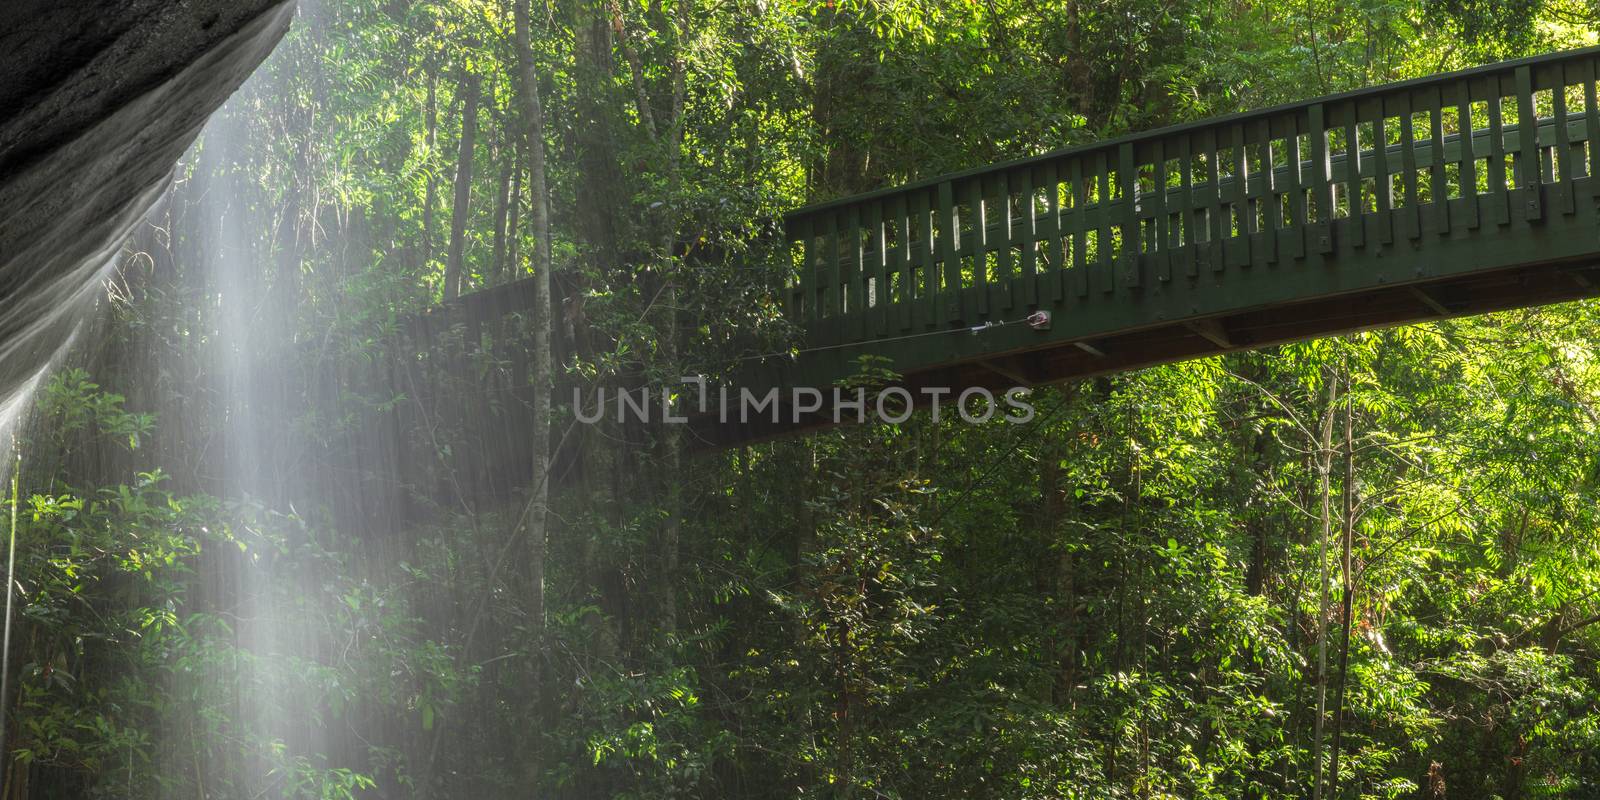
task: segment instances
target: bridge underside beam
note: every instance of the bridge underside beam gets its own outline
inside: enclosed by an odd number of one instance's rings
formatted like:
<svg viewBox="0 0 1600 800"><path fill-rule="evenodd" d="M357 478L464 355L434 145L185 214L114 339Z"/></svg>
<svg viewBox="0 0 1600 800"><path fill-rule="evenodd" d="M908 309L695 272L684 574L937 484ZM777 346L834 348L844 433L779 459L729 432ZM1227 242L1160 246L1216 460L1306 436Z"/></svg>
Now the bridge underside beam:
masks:
<svg viewBox="0 0 1600 800"><path fill-rule="evenodd" d="M998 394L1014 386L1036 387L1185 360L1321 337L1531 306L1544 305L1600 295L1600 260L1583 259L1471 274L1400 286L1384 286L1356 293L1155 326L1097 338L1089 349L1077 341L1061 342L1037 349L954 363L906 374L902 383L917 398L929 387L982 387ZM832 427L832 410L826 408L792 423L786 408L776 424L766 417L741 424L697 420L694 440L703 447L724 447L768 439L794 432Z"/></svg>

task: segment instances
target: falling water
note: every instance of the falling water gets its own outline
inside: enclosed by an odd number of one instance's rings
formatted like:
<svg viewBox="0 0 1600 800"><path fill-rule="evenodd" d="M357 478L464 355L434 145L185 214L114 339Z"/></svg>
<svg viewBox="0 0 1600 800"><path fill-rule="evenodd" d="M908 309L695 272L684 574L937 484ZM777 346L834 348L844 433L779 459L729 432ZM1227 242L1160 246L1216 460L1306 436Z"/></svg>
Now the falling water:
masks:
<svg viewBox="0 0 1600 800"><path fill-rule="evenodd" d="M116 263L118 243L93 255L88 267L42 281L40 286L23 286L0 312L0 331L8 332L0 338L0 442L7 454L35 405L37 390L51 370L71 352L87 317L91 314L105 278ZM0 484L9 480L13 459L8 456L0 461Z"/></svg>
<svg viewBox="0 0 1600 800"><path fill-rule="evenodd" d="M189 591L178 602L195 638L214 637L222 646L201 651L210 663L172 668L160 729L145 732L158 746L157 774L203 798L282 796L288 783L314 786L330 771L346 767L401 776L402 768L378 763L379 745L402 754L406 776L455 773L432 756L440 750L433 699L404 708L408 692L420 698L432 685L410 663L373 662L401 701L384 697L355 712L365 697L331 698L327 683L362 631L349 629L346 595L327 574L362 575L368 563L332 563L314 532L329 529L327 508L356 517L369 530L415 524L409 503L469 510L476 500L402 456L416 428L459 423L486 405L406 410L384 424L342 434L325 419L315 421L336 443L315 442L293 430L308 407L337 417L351 378L342 363L319 372L297 339L301 292L299 230L317 231L316 209L303 210L270 195L263 174L280 122L263 109L294 93L292 53L282 47L214 116L177 169L163 206L135 233L131 259L112 249L97 255L95 265L30 293L30 316L16 323L0 308L0 334L21 327L25 335L0 338L0 437L22 425L49 373L39 363L82 362L107 389L126 393L128 411L154 413L157 427L135 454L120 453L116 474L95 475L111 487L140 471L162 468L174 495L220 497L222 529L205 531ZM525 478L528 460L503 444L519 434L495 428L468 455L481 478L468 484L512 483ZM134 308L135 323L106 321L108 279L146 282L156 310ZM461 623L462 598L400 597L441 627ZM291 37L315 35L316 10L303 3ZM73 340L111 350L112 356L73 353ZM399 717L407 724L403 733L365 737ZM327 323L312 343L325 352L334 334ZM328 277L322 296L336 296L345 287ZM466 741L472 725L456 722L451 735ZM341 553L359 551L360 543L341 541ZM402 559L380 558L373 573ZM511 453L499 463L489 457L499 448ZM350 247L323 239L322 247Z"/></svg>
<svg viewBox="0 0 1600 800"><path fill-rule="evenodd" d="M174 475L165 487L179 494L220 497L226 530L211 530L203 540L186 612L216 619L211 629L194 624L196 636L222 636L227 646L207 668L174 670L167 724L144 733L159 745L161 775L193 785L200 797L276 797L309 774L330 767L342 743L331 741L322 718L327 700L316 695L308 678L326 661L317 634L297 624L339 597L320 598L317 577L295 561L301 543L284 537L283 530L306 532L294 499L305 484L290 485L283 466L298 458L282 444L292 415L285 352L293 351L294 302L274 289L272 268L285 220L259 189L259 167L262 102L281 93L283 50L279 51L213 116L166 186L151 189L166 195L148 222L114 220L122 232L134 228L135 240L126 250L120 236L74 271L32 277L0 312L0 441L8 454L13 435L34 434L27 422L52 371L64 364L89 366L108 389L127 393L129 411L154 413L158 428L138 452L120 455L123 481L131 471L161 468ZM170 251L167 279L184 294L167 309L175 313L148 329L109 322L108 288L127 277L160 283L154 261L142 249ZM0 457L0 484L8 480L13 460ZM295 24L303 28L315 16L302 11ZM156 241L138 239L154 231Z"/></svg>
<svg viewBox="0 0 1600 800"><path fill-rule="evenodd" d="M207 767L251 797L284 790L299 754L327 754L327 736L318 716L325 702L304 689L302 672L319 666L316 634L295 629L294 621L320 616L315 577L281 567L282 546L295 547L265 532L297 514L293 490L280 467L295 455L284 452L285 426L290 425L285 352L293 351L294 309L274 284L285 276L273 273L280 226L296 226L297 219L283 219L258 187L260 142L251 138L267 135L259 123L260 103L281 92L283 50L278 51L209 122L186 162L189 178L178 189L184 216L172 234L179 241L181 270L203 287L206 341L185 371L201 377L199 386L183 387L202 398L200 422L176 418L190 409L163 409L164 423L198 427L210 434L196 477L202 489L228 502L240 554L208 562L209 603L217 604L231 622L234 646L239 649L239 673L211 687L206 705L228 709L229 717L202 747L221 762ZM240 741L248 743L241 762L227 763ZM304 27L314 17L302 9L295 26Z"/></svg>

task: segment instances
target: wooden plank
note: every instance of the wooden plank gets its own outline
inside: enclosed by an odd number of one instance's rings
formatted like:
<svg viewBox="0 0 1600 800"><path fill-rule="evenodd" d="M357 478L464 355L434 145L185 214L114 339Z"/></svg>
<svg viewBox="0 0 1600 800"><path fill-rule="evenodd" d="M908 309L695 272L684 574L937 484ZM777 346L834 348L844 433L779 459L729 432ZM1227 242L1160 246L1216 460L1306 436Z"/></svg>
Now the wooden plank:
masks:
<svg viewBox="0 0 1600 800"><path fill-rule="evenodd" d="M1066 281L1066 255L1062 236L1060 194L1062 190L1060 183L1060 162L1052 160L1044 165L1043 169L1046 205L1042 231L1046 237L1041 247L1046 248L1049 256L1046 262L1051 268L1045 274L1041 295L1054 302L1059 302L1064 299L1064 288Z"/></svg>
<svg viewBox="0 0 1600 800"><path fill-rule="evenodd" d="M1424 92L1425 105L1430 121L1430 182L1433 205L1432 223L1436 234L1443 235L1449 233L1451 221L1449 214L1449 192L1442 122L1442 97L1439 88L1435 85Z"/></svg>
<svg viewBox="0 0 1600 800"><path fill-rule="evenodd" d="M991 243L997 255L997 275L1002 309L1009 310L1015 307L1015 298L1013 294L1013 283L1016 276L1013 254L1012 204L1011 187L1006 173L1002 171L996 176L998 193L998 226L995 241Z"/></svg>
<svg viewBox="0 0 1600 800"><path fill-rule="evenodd" d="M1573 160L1573 148L1570 134L1566 96L1566 65L1557 64L1556 69L1557 81L1552 90L1553 113L1556 143L1555 154L1556 161L1552 170L1554 202L1558 212L1567 215L1573 214L1575 210L1573 182L1576 177Z"/></svg>
<svg viewBox="0 0 1600 800"><path fill-rule="evenodd" d="M1115 290L1113 255L1114 221L1112 210L1113 187L1107 154L1102 150L1093 156L1097 196L1093 207L1096 232L1096 256L1092 271L1091 282L1107 294Z"/></svg>
<svg viewBox="0 0 1600 800"><path fill-rule="evenodd" d="M942 316L941 300L939 290L941 266L934 218L933 199L927 189L915 191L911 199L912 213L916 220L913 227L916 238L913 248L913 257L918 259L922 270L922 295L917 307L921 312L921 327L933 327L938 325Z"/></svg>
<svg viewBox="0 0 1600 800"><path fill-rule="evenodd" d="M1165 141L1157 139L1153 144L1153 182L1150 200L1154 241L1148 255L1156 280L1164 283L1171 280L1172 262L1172 237L1170 227L1171 220L1168 208L1168 174Z"/></svg>
<svg viewBox="0 0 1600 800"><path fill-rule="evenodd" d="M1479 228L1479 188L1472 116L1471 109L1473 100L1470 82L1463 80L1456 83L1458 133L1459 137L1458 168L1464 225L1470 230Z"/></svg>
<svg viewBox="0 0 1600 800"><path fill-rule="evenodd" d="M1534 104L1531 68L1525 64L1516 69L1515 76L1518 110L1519 151L1517 165L1520 172L1518 179L1521 211L1524 220L1531 222L1541 221L1543 217L1541 167L1538 143L1538 129Z"/></svg>
<svg viewBox="0 0 1600 800"><path fill-rule="evenodd" d="M1585 122L1585 142L1588 155L1586 172L1591 197L1600 197L1600 166L1600 107L1597 107L1597 91L1596 87L1597 73L1600 73L1600 63L1595 59L1586 59L1583 63L1583 82L1585 102L1584 118Z"/></svg>
<svg viewBox="0 0 1600 800"><path fill-rule="evenodd" d="M868 266L870 273L866 278L866 291L863 295L863 313L868 316L867 329L873 336L882 336L888 332L889 282L889 268L890 260L887 230L890 220L889 206L882 200L874 200L868 206L868 227L867 231L872 252L868 254Z"/></svg>
<svg viewBox="0 0 1600 800"><path fill-rule="evenodd" d="M1389 161L1388 142L1388 108L1386 102L1380 100L1377 104L1377 112L1373 122L1374 140L1373 159L1373 170L1376 212L1374 222L1378 243L1385 245L1393 243L1394 214L1392 168Z"/></svg>
<svg viewBox="0 0 1600 800"><path fill-rule="evenodd" d="M1347 224L1351 247L1364 247L1366 243L1362 181L1362 164L1359 134L1359 110L1356 103L1351 102L1349 116L1344 127L1346 143L1345 181L1348 213Z"/></svg>
<svg viewBox="0 0 1600 800"><path fill-rule="evenodd" d="M843 325L848 339L859 340L866 336L865 321L867 309L865 303L866 269L866 250L863 238L864 224L861 204L853 204L846 207L847 219L841 235L846 241L845 280L843 291Z"/></svg>
<svg viewBox="0 0 1600 800"><path fill-rule="evenodd" d="M1069 163L1069 196L1072 200L1072 205L1069 229L1071 237L1072 269L1072 280L1075 292L1080 298L1087 295L1089 287L1086 238L1089 230L1087 206L1088 193L1085 181L1082 158L1073 158Z"/></svg>
<svg viewBox="0 0 1600 800"><path fill-rule="evenodd" d="M1264 221L1265 229L1255 232L1252 251L1259 260L1266 264L1276 263L1278 250L1278 232L1282 228L1281 207L1277 193L1272 130L1269 119L1263 118L1256 124L1257 152L1258 161L1261 167L1257 190L1254 196L1261 213L1251 215Z"/></svg>
<svg viewBox="0 0 1600 800"><path fill-rule="evenodd" d="M1254 225L1254 218L1250 211L1248 185L1250 181L1248 151L1244 126L1236 123L1229 126L1228 137L1232 144L1231 152L1233 179L1230 185L1229 204L1237 222L1237 236L1229 238L1224 246L1228 256L1227 265L1235 267L1249 267L1251 259L1251 237ZM1234 220L1229 219L1229 234L1233 233Z"/></svg>
<svg viewBox="0 0 1600 800"><path fill-rule="evenodd" d="M1214 318L1206 318L1187 321L1183 323L1186 328L1214 344L1219 348L1226 350L1232 349L1236 346L1222 321Z"/></svg>
<svg viewBox="0 0 1600 800"><path fill-rule="evenodd" d="M802 322L815 319L816 263L816 244L811 216L800 218L795 227L795 233L799 238L801 253L801 262L797 278L798 302L791 310L791 319Z"/></svg>
<svg viewBox="0 0 1600 800"><path fill-rule="evenodd" d="M891 295L895 311L894 318L900 331L909 331L913 324L912 314L914 293L914 273L911 258L911 228L906 193L895 193L890 203L890 212L896 235L891 254L891 267L897 274L897 296Z"/></svg>
<svg viewBox="0 0 1600 800"><path fill-rule="evenodd" d="M977 319L983 318L989 311L988 271L987 266L988 244L988 216L982 175L965 179L968 212L972 220L971 243L963 241L962 246L972 253L972 294L975 298Z"/></svg>
<svg viewBox="0 0 1600 800"><path fill-rule="evenodd" d="M1018 171L1019 184L1018 188L1022 201L1023 214L1019 215L1017 236L1020 243L1019 283L1021 294L1018 301L1027 306L1036 306L1038 301L1038 275L1037 256L1039 232L1035 168L1025 167Z"/></svg>
<svg viewBox="0 0 1600 800"><path fill-rule="evenodd" d="M1177 151L1180 175L1180 183L1178 199L1178 237L1182 244L1175 253L1179 267L1184 274L1192 278L1197 275L1196 258L1197 213L1195 209L1193 171L1193 155L1191 137L1186 134L1179 137Z"/></svg>
<svg viewBox="0 0 1600 800"><path fill-rule="evenodd" d="M1314 103L1308 107L1309 142L1311 150L1311 178L1310 183L1315 209L1315 220L1307 225L1307 250L1327 255L1333 252L1332 231L1331 221L1333 212L1330 155L1328 149L1324 104Z"/></svg>
<svg viewBox="0 0 1600 800"><path fill-rule="evenodd" d="M819 307L819 319L838 316L842 312L841 297L842 279L840 266L841 254L841 245L839 228L841 212L827 213L827 219L824 235L824 255L822 296Z"/></svg>
<svg viewBox="0 0 1600 800"><path fill-rule="evenodd" d="M1417 148L1414 121L1414 106L1410 92L1402 94L1403 102L1399 105L1401 128L1402 180L1405 198L1405 207L1400 217L1402 227L1407 238L1414 240L1421 236L1420 214L1420 194L1417 177Z"/></svg>
<svg viewBox="0 0 1600 800"><path fill-rule="evenodd" d="M1121 184L1120 212L1121 242L1121 255L1119 269L1122 284L1129 289L1141 287L1140 253L1141 245L1140 218L1138 196L1138 168L1135 163L1133 146L1132 142L1125 142L1119 147L1117 177Z"/></svg>
<svg viewBox="0 0 1600 800"><path fill-rule="evenodd" d="M1288 256L1297 259L1303 259L1306 251L1306 238L1308 225L1306 193L1303 172L1306 154L1301 142L1301 125L1295 124L1290 129L1287 142L1288 146L1285 190L1289 197L1289 218L1286 225Z"/></svg>
<svg viewBox="0 0 1600 800"><path fill-rule="evenodd" d="M1492 76L1488 82L1490 89L1488 100L1489 150L1487 199L1491 217L1497 225L1509 224L1509 201L1507 183L1506 162L1507 158L1502 105L1504 89L1498 76Z"/></svg>
<svg viewBox="0 0 1600 800"><path fill-rule="evenodd" d="M959 222L954 200L954 188L951 181L940 182L938 189L938 213L941 226L939 241L940 260L943 266L944 281L939 294L943 299L944 316L947 321L958 322L964 317L961 295L960 261L956 250Z"/></svg>
<svg viewBox="0 0 1600 800"><path fill-rule="evenodd" d="M1206 185L1197 202L1204 210L1207 222L1207 241L1203 244L1196 243L1197 257L1201 272L1220 271L1225 267L1222 251L1224 223L1221 205L1220 168L1218 157L1218 140L1215 129L1201 131L1197 143L1206 163Z"/></svg>

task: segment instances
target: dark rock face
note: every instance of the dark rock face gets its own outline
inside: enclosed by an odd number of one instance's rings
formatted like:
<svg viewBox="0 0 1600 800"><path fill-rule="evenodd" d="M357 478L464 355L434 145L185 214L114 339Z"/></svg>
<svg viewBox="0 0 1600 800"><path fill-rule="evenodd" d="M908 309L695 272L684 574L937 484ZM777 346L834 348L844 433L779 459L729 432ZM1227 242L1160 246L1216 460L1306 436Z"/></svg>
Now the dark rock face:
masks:
<svg viewBox="0 0 1600 800"><path fill-rule="evenodd" d="M0 0L0 187L0 426L6 422L6 404L66 341L78 319L76 311L130 229L162 192L172 168L208 118L262 61L286 31L294 12L294 0Z"/></svg>

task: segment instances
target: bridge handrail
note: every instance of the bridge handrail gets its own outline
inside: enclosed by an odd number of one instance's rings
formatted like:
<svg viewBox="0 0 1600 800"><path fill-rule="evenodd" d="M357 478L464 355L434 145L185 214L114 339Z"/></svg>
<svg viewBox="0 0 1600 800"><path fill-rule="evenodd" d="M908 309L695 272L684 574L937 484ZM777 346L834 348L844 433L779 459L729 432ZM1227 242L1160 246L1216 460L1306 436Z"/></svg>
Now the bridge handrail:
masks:
<svg viewBox="0 0 1600 800"><path fill-rule="evenodd" d="M791 318L810 325L848 320L846 335L867 336L988 319L993 294L1008 308L1059 301L1067 289L1088 296L1091 270L1106 273L1094 283L1103 291L1131 290L1224 267L1252 249L1224 245L1243 238L1283 259L1334 251L1336 230L1360 243L1372 234L1383 244L1420 235L1420 214L1458 214L1474 228L1484 219L1504 225L1511 203L1536 219L1547 183L1556 202L1572 204L1576 179L1596 175L1600 151L1590 152L1591 132L1600 132L1595 83L1600 76L1600 46L1494 64L1134 134L803 207L785 215L785 235L794 246L795 269L785 297ZM1537 120L1537 134L1523 137L1522 121ZM1377 223L1347 224L1352 216Z"/></svg>

